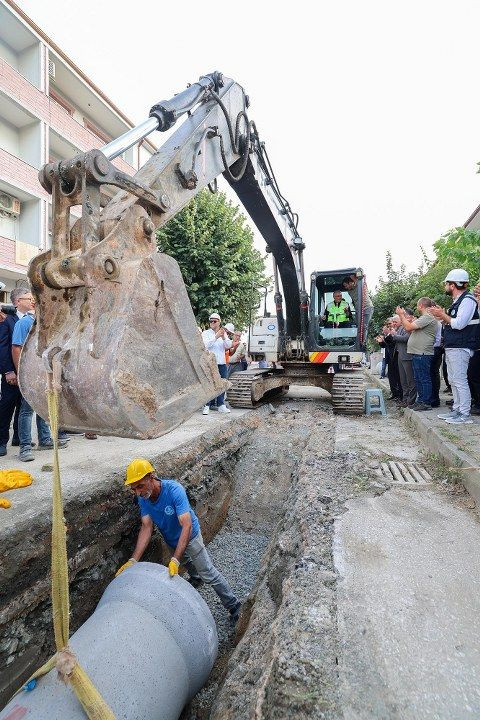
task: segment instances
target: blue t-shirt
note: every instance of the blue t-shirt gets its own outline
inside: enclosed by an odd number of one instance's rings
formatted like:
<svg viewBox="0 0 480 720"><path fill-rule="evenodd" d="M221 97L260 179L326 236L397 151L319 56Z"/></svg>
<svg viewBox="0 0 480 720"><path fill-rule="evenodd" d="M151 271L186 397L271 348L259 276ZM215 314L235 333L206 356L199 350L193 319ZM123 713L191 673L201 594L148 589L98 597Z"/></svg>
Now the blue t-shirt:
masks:
<svg viewBox="0 0 480 720"><path fill-rule="evenodd" d="M174 480L161 478L161 491L159 497L153 502L149 499L138 497L141 516L149 515L160 531L165 541L170 547L175 548L178 543L182 529L177 516L189 512L192 520L192 529L191 540L199 534L200 527L198 519L190 505L185 490L181 484Z"/></svg>
<svg viewBox="0 0 480 720"><path fill-rule="evenodd" d="M34 317L27 313L21 319L16 322L13 330L12 339L12 345L24 346L23 345L34 322Z"/></svg>

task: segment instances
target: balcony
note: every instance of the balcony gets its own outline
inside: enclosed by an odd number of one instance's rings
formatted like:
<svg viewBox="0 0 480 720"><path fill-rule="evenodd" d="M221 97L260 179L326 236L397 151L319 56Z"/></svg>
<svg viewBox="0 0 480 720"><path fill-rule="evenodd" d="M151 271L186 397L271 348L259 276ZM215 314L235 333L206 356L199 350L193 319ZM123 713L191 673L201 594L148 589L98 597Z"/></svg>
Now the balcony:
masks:
<svg viewBox="0 0 480 720"><path fill-rule="evenodd" d="M40 43L34 34L29 31L3 3L0 7L0 57L16 70L31 83L41 90L42 87L41 64Z"/></svg>
<svg viewBox="0 0 480 720"><path fill-rule="evenodd" d="M0 147L12 155L38 170L43 162L42 150L41 125L39 120L10 98L0 92Z"/></svg>

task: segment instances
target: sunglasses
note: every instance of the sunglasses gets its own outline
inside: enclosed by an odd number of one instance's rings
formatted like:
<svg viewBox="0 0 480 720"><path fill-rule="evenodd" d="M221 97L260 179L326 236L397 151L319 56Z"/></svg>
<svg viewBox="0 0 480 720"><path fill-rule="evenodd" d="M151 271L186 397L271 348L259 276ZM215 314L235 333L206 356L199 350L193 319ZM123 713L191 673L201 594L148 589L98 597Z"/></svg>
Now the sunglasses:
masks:
<svg viewBox="0 0 480 720"><path fill-rule="evenodd" d="M216 323L220 321L218 319L214 319L209 321L211 323Z"/></svg>

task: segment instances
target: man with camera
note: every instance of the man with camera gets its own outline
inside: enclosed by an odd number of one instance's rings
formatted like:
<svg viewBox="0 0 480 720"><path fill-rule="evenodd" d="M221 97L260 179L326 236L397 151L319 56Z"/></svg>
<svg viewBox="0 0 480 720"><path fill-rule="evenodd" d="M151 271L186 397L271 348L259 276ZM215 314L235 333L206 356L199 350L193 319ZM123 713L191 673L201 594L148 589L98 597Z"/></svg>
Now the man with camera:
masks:
<svg viewBox="0 0 480 720"><path fill-rule="evenodd" d="M209 318L210 328L202 332L202 337L205 347L208 351L213 352L216 358L218 370L221 378L226 380L228 372L228 368L225 357L225 351L232 347L232 340L229 338L227 329L221 325L221 319L219 313L212 313ZM225 393L222 393L203 407L203 415L208 415L211 407L216 405L219 413L231 413L225 404Z"/></svg>

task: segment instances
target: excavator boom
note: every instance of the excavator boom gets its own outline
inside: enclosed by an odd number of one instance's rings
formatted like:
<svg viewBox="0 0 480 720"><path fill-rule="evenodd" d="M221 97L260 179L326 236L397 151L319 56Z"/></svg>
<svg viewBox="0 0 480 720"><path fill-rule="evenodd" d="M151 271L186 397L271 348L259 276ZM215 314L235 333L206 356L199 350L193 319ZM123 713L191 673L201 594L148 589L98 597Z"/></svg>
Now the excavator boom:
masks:
<svg viewBox="0 0 480 720"><path fill-rule="evenodd" d="M40 173L40 182L53 196L53 236L51 249L33 259L28 272L37 305L37 320L23 349L20 367L20 386L27 400L40 415L46 418L45 370L56 372L61 379L60 426L75 430L138 438L156 437L172 429L226 387L220 379L214 357L205 350L176 260L156 250L155 229L164 224L223 172L234 187L280 263L292 334L299 334L298 306L301 266L295 255L296 229L282 199L273 187L261 191L263 157L256 129L247 116L248 101L241 86L217 73L205 76L171 100L158 103L151 110L149 119L102 149L82 154L68 161L45 166ZM128 147L155 129L168 130L182 114L188 117L133 178L119 171L111 161ZM102 208L102 189L106 185L119 187L117 194ZM82 214L70 230L70 208L81 205ZM293 242L289 245L282 227L287 227Z"/></svg>

